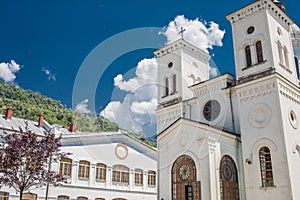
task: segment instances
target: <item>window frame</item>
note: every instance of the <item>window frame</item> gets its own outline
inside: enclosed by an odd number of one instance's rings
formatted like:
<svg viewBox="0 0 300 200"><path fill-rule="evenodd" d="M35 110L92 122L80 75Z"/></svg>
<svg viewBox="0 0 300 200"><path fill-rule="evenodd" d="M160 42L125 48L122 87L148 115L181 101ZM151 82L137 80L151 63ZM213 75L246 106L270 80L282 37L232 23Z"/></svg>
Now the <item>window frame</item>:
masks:
<svg viewBox="0 0 300 200"><path fill-rule="evenodd" d="M64 176L71 177L72 173L72 159L68 158L64 158L60 160L60 174Z"/></svg>
<svg viewBox="0 0 300 200"><path fill-rule="evenodd" d="M9 193L4 191L0 191L0 200L8 200L9 198Z"/></svg>
<svg viewBox="0 0 300 200"><path fill-rule="evenodd" d="M83 179L89 179L90 175L90 162L85 160L81 160L79 161L78 174L78 178Z"/></svg>
<svg viewBox="0 0 300 200"><path fill-rule="evenodd" d="M258 63L262 63L264 61L263 54L262 42L260 40L255 43L257 57L257 61Z"/></svg>
<svg viewBox="0 0 300 200"><path fill-rule="evenodd" d="M251 49L250 45L246 45L244 49L245 51L246 65L246 67L248 67L252 66L252 62Z"/></svg>
<svg viewBox="0 0 300 200"><path fill-rule="evenodd" d="M148 186L155 187L156 185L156 172L151 170L149 171L148 172Z"/></svg>
<svg viewBox="0 0 300 200"><path fill-rule="evenodd" d="M68 200L71 198L69 196L65 195L58 195L57 198L57 200Z"/></svg>
<svg viewBox="0 0 300 200"><path fill-rule="evenodd" d="M113 166L112 181L113 183L128 184L129 186L129 178L130 180L129 172L129 168L123 165L115 165Z"/></svg>
<svg viewBox="0 0 300 200"><path fill-rule="evenodd" d="M270 147L264 146L259 149L259 160L261 176L261 183L263 188L268 187L274 187L273 169L272 164L271 152L269 148Z"/></svg>
<svg viewBox="0 0 300 200"><path fill-rule="evenodd" d="M143 185L143 170L141 169L135 169L135 185L141 185L139 186Z"/></svg>
<svg viewBox="0 0 300 200"><path fill-rule="evenodd" d="M103 163L97 163L96 166L96 180L99 181L106 181L106 175L107 165L106 165Z"/></svg>

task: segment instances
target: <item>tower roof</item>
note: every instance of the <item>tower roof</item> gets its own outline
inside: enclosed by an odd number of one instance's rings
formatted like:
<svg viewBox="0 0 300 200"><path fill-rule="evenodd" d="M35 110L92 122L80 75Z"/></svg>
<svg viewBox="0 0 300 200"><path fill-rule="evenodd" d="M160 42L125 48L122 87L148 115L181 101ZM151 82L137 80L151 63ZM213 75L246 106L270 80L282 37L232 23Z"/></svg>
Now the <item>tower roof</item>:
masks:
<svg viewBox="0 0 300 200"><path fill-rule="evenodd" d="M285 8L285 4L282 3L277 0L257 0L257 1L250 4L226 16L227 19L232 23L234 23L243 19L248 16L261 11L262 10L268 10L270 14L274 16L280 23L288 29L291 24L293 24L293 20L285 13L285 9L284 10L282 6Z"/></svg>
<svg viewBox="0 0 300 200"><path fill-rule="evenodd" d="M205 61L208 62L211 56L207 53L201 49L197 47L183 39L180 39L168 44L160 49L154 51L154 54L158 57L160 57L166 55L175 51L178 49L183 49L187 50L196 56L201 58Z"/></svg>

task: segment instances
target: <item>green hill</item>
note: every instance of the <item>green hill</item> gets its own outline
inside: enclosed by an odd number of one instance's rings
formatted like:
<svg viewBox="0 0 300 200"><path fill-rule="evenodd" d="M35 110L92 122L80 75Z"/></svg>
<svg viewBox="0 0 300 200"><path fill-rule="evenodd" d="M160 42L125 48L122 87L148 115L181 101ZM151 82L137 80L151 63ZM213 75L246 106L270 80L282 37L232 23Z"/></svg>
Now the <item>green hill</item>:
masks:
<svg viewBox="0 0 300 200"><path fill-rule="evenodd" d="M34 92L29 90L25 90L15 85L11 84L5 84L0 81L0 112L5 113L6 108L10 107L13 108L13 116L16 117L37 121L40 114L43 113L45 116L45 120L51 124L58 124L64 126L66 126L73 122L77 123L77 129L80 131L92 132L101 131L114 131L118 129L118 125L109 121L108 120L94 114L85 114L74 112L70 109L60 103L60 102L47 97L43 96L38 92Z"/></svg>
<svg viewBox="0 0 300 200"><path fill-rule="evenodd" d="M43 96L38 92L34 92L29 90L25 90L15 85L11 84L5 84L0 81L0 112L4 114L7 107L11 107L13 110L13 116L16 117L36 121L38 120L40 114L43 113L46 121L52 124L57 124L63 126L67 126L74 122L77 124L77 130L84 132L100 132L115 131L119 129L119 126L100 116L95 114L86 114L75 112L68 108L59 101ZM156 146L155 142L148 141L143 135L135 134L129 134L134 137L151 146Z"/></svg>

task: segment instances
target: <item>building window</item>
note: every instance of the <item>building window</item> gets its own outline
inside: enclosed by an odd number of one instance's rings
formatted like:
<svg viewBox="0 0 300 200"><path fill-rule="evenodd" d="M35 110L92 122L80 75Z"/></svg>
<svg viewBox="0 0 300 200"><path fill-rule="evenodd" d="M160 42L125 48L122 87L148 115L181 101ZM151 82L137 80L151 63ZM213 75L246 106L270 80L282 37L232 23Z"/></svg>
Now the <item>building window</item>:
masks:
<svg viewBox="0 0 300 200"><path fill-rule="evenodd" d="M116 198L114 199L112 200L126 200L128 199L120 198Z"/></svg>
<svg viewBox="0 0 300 200"><path fill-rule="evenodd" d="M138 185L143 185L143 170L139 169L136 169L135 172L135 184Z"/></svg>
<svg viewBox="0 0 300 200"><path fill-rule="evenodd" d="M77 200L88 200L88 198L83 196L79 196L78 198L77 196Z"/></svg>
<svg viewBox="0 0 300 200"><path fill-rule="evenodd" d="M36 200L37 198L37 194L32 193L28 192L29 193L23 193L22 199L25 200Z"/></svg>
<svg viewBox="0 0 300 200"><path fill-rule="evenodd" d="M106 179L106 165L101 163L98 163L96 167L96 180L98 180L105 181Z"/></svg>
<svg viewBox="0 0 300 200"><path fill-rule="evenodd" d="M257 41L259 42L256 42L256 46L257 58L258 63L264 62L263 61L263 52L262 45L261 41Z"/></svg>
<svg viewBox="0 0 300 200"><path fill-rule="evenodd" d="M9 193L5 192L0 192L0 200L8 200L9 198Z"/></svg>
<svg viewBox="0 0 300 200"><path fill-rule="evenodd" d="M117 165L113 166L113 174L112 181L118 183L130 184L129 183L129 168L125 166L121 165Z"/></svg>
<svg viewBox="0 0 300 200"><path fill-rule="evenodd" d="M156 172L154 171L149 171L148 174L148 186L156 186Z"/></svg>
<svg viewBox="0 0 300 200"><path fill-rule="evenodd" d="M282 47L282 46L280 42L278 40L277 44L279 57L279 62L282 66L283 64L283 57L282 50L283 52Z"/></svg>
<svg viewBox="0 0 300 200"><path fill-rule="evenodd" d="M246 63L247 68L248 67L252 65L251 50L249 45L248 44L245 48Z"/></svg>
<svg viewBox="0 0 300 200"><path fill-rule="evenodd" d="M69 200L70 199L69 196L61 195L60 194L57 198L57 200Z"/></svg>
<svg viewBox="0 0 300 200"><path fill-rule="evenodd" d="M175 93L177 89L176 86L176 75L173 75L172 79L173 85L173 93Z"/></svg>
<svg viewBox="0 0 300 200"><path fill-rule="evenodd" d="M81 178L89 178L90 164L88 161L79 161L79 170L78 177Z"/></svg>
<svg viewBox="0 0 300 200"><path fill-rule="evenodd" d="M106 200L103 198L95 198L95 200Z"/></svg>
<svg viewBox="0 0 300 200"><path fill-rule="evenodd" d="M274 186L273 176L272 167L271 156L270 151L268 147L262 147L259 151L260 167L261 171L262 187L270 187Z"/></svg>
<svg viewBox="0 0 300 200"><path fill-rule="evenodd" d="M165 80L165 92L164 96L168 96L169 94L169 80L167 77Z"/></svg>
<svg viewBox="0 0 300 200"><path fill-rule="evenodd" d="M68 176L70 177L71 176L72 166L72 160L67 158L63 158L60 162L60 171L61 175Z"/></svg>
<svg viewBox="0 0 300 200"><path fill-rule="evenodd" d="M285 45L283 49L285 61L285 67L288 68L289 68L289 64L288 55L288 51Z"/></svg>

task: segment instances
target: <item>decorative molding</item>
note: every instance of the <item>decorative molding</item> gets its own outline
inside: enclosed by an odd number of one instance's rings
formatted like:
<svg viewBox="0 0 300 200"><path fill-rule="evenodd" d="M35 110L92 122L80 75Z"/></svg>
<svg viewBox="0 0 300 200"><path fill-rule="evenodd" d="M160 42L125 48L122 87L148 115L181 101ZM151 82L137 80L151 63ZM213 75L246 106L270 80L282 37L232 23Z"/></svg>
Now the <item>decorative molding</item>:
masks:
<svg viewBox="0 0 300 200"><path fill-rule="evenodd" d="M294 102L295 103L300 104L300 95L298 92L298 94L294 91L288 87L284 85L281 83L279 83L279 88L280 94L289 100Z"/></svg>
<svg viewBox="0 0 300 200"><path fill-rule="evenodd" d="M238 95L240 102L245 102L249 100L254 100L259 97L269 95L275 91L276 87L275 83L273 82L271 83L270 83L246 90L238 93Z"/></svg>
<svg viewBox="0 0 300 200"><path fill-rule="evenodd" d="M270 0L267 0L263 1L255 1L257 2L251 4L246 7L235 12L225 17L232 23L236 23L236 22L241 20L248 16L254 15L256 13L261 11L262 10L268 10L271 15L273 15L273 17L278 19L279 22L288 29L288 28L293 22L275 3Z"/></svg>
<svg viewBox="0 0 300 200"><path fill-rule="evenodd" d="M258 104L249 112L248 119L249 122L253 127L258 128L262 128L266 126L270 121L272 117L272 111L268 105L266 104Z"/></svg>

